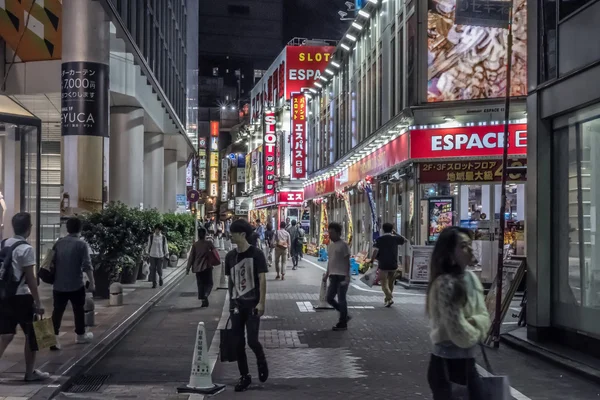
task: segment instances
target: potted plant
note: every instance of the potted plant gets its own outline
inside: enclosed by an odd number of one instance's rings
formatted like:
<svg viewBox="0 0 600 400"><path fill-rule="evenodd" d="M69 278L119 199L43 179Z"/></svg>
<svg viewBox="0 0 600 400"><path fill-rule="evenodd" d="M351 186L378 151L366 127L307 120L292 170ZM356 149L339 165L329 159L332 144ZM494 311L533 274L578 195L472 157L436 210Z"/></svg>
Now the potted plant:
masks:
<svg viewBox="0 0 600 400"><path fill-rule="evenodd" d="M135 261L134 258L127 255L124 255L118 260L121 271L121 284L134 284L136 281L139 273L140 263Z"/></svg>

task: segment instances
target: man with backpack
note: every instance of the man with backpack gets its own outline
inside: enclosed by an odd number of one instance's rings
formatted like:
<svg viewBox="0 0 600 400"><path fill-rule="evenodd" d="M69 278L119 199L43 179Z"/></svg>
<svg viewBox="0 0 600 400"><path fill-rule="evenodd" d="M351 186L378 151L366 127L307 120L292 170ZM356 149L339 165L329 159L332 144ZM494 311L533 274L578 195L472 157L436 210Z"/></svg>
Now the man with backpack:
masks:
<svg viewBox="0 0 600 400"><path fill-rule="evenodd" d="M300 255L302 251L302 247L304 236L304 230L298 225L296 220L291 220L291 227L287 230L290 236L291 242L291 247L290 251L292 259L293 266L293 270L297 270Z"/></svg>
<svg viewBox="0 0 600 400"><path fill-rule="evenodd" d="M34 315L40 316L44 314L44 309L41 304L35 272L35 255L32 246L27 243L26 239L31 234L32 224L30 213L21 212L14 215L12 219L12 225L15 236L2 242L0 253L0 358L16 334L16 328L18 324L24 332L26 337L25 348L25 357L26 369L24 380L30 382L48 379L50 375L34 368L38 348L33 327Z"/></svg>
<svg viewBox="0 0 600 400"><path fill-rule="evenodd" d="M159 280L159 285L162 286L163 284L162 272L164 259L169 257L167 240L164 234L162 233L163 229L162 225L156 224L154 233L149 236L147 252L149 256L150 270L150 277L152 284L152 288L157 288L156 275L158 272Z"/></svg>

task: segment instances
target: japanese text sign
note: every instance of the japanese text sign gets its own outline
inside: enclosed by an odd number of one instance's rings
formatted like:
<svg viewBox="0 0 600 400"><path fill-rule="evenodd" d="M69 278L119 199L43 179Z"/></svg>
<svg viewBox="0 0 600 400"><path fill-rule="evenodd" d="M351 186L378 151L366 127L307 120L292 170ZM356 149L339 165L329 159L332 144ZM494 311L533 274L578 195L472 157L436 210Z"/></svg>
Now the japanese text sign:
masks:
<svg viewBox="0 0 600 400"><path fill-rule="evenodd" d="M512 1L492 0L457 0L456 4L455 19L455 24L460 25L464 25L502 28L507 29L509 23L510 9L512 5Z"/></svg>
<svg viewBox="0 0 600 400"><path fill-rule="evenodd" d="M291 99L292 93L297 93L302 92L302 88L312 87L315 81L318 80L328 64L336 47L328 46L286 46L286 61L285 65L286 73L286 99Z"/></svg>
<svg viewBox="0 0 600 400"><path fill-rule="evenodd" d="M304 188L304 193L305 199L311 199L331 193L335 191L335 187L336 179L339 175L337 176L331 176L323 180L313 183L309 185Z"/></svg>
<svg viewBox="0 0 600 400"><path fill-rule="evenodd" d="M263 180L264 192L266 194L271 194L275 192L275 180L277 136L276 133L276 117L274 112L269 111L264 114L263 153L264 160L263 164L264 168Z"/></svg>
<svg viewBox="0 0 600 400"><path fill-rule="evenodd" d="M271 206L276 205L277 201L277 197L275 193L271 194L268 194L259 196L254 198L253 200L254 204L254 208L262 208Z"/></svg>
<svg viewBox="0 0 600 400"><path fill-rule="evenodd" d="M292 94L292 114L291 145L292 179L306 179L306 97L302 94Z"/></svg>
<svg viewBox="0 0 600 400"><path fill-rule="evenodd" d="M284 205L301 205L304 200L304 191L289 191L287 192L279 192L279 204Z"/></svg>
<svg viewBox="0 0 600 400"><path fill-rule="evenodd" d="M502 164L501 160L457 161L441 162L428 162L420 164L420 177L419 179L421 183L432 183L453 182L474 183L497 182L501 181L502 175ZM518 159L516 160L508 160L509 167L527 166L527 159ZM526 180L525 175L519 173L515 174L512 173L508 175L508 181L522 181Z"/></svg>
<svg viewBox="0 0 600 400"><path fill-rule="evenodd" d="M210 124L210 136L213 137L218 137L219 135L219 122L217 121L211 121Z"/></svg>

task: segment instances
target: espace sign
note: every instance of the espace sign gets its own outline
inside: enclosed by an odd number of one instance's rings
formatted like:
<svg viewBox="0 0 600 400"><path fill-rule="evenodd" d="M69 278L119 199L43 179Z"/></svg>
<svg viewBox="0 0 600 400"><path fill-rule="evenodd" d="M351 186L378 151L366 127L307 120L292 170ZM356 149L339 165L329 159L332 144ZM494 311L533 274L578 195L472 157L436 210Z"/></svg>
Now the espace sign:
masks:
<svg viewBox="0 0 600 400"><path fill-rule="evenodd" d="M264 124L265 122L263 138L263 153L264 161L263 159L264 173L263 178L264 194L271 194L275 193L275 179L276 157L277 138L276 131L276 117L274 111L267 111L264 115Z"/></svg>
<svg viewBox="0 0 600 400"><path fill-rule="evenodd" d="M456 128L422 129L412 130L410 134L410 158L417 159L428 159L458 157L471 157L502 156L503 151L504 125L493 125L491 126L475 126ZM510 124L509 128L508 155L527 155L527 124Z"/></svg>
<svg viewBox="0 0 600 400"><path fill-rule="evenodd" d="M314 83L321 75L328 64L335 49L333 46L286 46L286 94L285 99L290 100L292 93L299 93L304 88L312 87Z"/></svg>

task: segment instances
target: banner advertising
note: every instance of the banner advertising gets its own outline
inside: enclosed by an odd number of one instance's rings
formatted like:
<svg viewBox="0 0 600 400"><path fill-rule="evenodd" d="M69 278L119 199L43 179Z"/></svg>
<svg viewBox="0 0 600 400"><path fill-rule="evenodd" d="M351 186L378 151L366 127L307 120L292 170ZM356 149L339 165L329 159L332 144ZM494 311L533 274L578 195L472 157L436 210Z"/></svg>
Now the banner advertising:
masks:
<svg viewBox="0 0 600 400"><path fill-rule="evenodd" d="M410 131L410 157L414 159L422 158L427 159L463 157L502 156L503 151L504 125L491 125L489 126L473 126L453 128L420 129ZM527 155L527 124L509 124L509 135L508 152L509 156Z"/></svg>
<svg viewBox="0 0 600 400"><path fill-rule="evenodd" d="M347 212L348 229L348 233L347 240L349 247L352 243L353 235L353 223L351 207L349 197L349 195L346 191L343 195L344 204Z"/></svg>
<svg viewBox="0 0 600 400"><path fill-rule="evenodd" d="M221 181L226 183L229 179L229 166L230 164L229 159L225 158L221 160Z"/></svg>
<svg viewBox="0 0 600 400"><path fill-rule="evenodd" d="M292 106L291 153L291 159L292 171L291 175L292 179L306 179L306 99L304 94L299 94L293 94L291 102Z"/></svg>
<svg viewBox="0 0 600 400"><path fill-rule="evenodd" d="M251 168L252 164L251 157L252 157L251 153L245 156L245 168L244 166L245 174L245 179L246 185L245 185L247 190L252 189L252 179Z"/></svg>
<svg viewBox="0 0 600 400"><path fill-rule="evenodd" d="M450 197L444 198L438 197L440 198L428 198L428 242L435 242L438 238L442 230L447 227L453 226L454 199Z"/></svg>
<svg viewBox="0 0 600 400"><path fill-rule="evenodd" d="M264 194L266 195L261 195L254 198L253 200L254 208L257 209L276 205L277 203L277 195L275 194Z"/></svg>
<svg viewBox="0 0 600 400"><path fill-rule="evenodd" d="M365 192L367 196L371 211L372 227L372 240L375 241L380 235L380 227L378 226L377 209L371 184L367 183L365 186Z"/></svg>
<svg viewBox="0 0 600 400"><path fill-rule="evenodd" d="M301 93L303 88L313 87L314 82L318 80L328 64L335 49L333 46L286 46L286 61L285 65L286 71L286 92L285 99L290 101L292 93Z"/></svg>
<svg viewBox="0 0 600 400"><path fill-rule="evenodd" d="M236 170L236 183L244 183L246 182L246 178L247 172L245 168L241 168L239 166Z"/></svg>
<svg viewBox="0 0 600 400"><path fill-rule="evenodd" d="M457 8L457 0L445 0L444 2L436 1L429 1L428 18L428 88L427 101L432 102L483 99L504 97L507 79L506 75L505 62L508 30L494 27L478 27L458 24L455 20L455 12ZM511 96L527 96L527 0L513 0L513 56L511 90ZM498 4L496 0L485 6L479 1L466 1L458 0L459 5L471 7L473 12L481 19L489 9L491 3ZM459 10L459 24L461 10Z"/></svg>
<svg viewBox="0 0 600 400"><path fill-rule="evenodd" d="M235 200L235 214L238 215L247 215L249 210L249 197L236 197Z"/></svg>
<svg viewBox="0 0 600 400"><path fill-rule="evenodd" d="M186 171L186 186L192 186L193 180L193 172L192 174L193 166L193 161L190 161L187 166Z"/></svg>
<svg viewBox="0 0 600 400"><path fill-rule="evenodd" d="M323 245L327 246L329 243L328 224L329 226L328 217L326 203L322 202L320 206L321 210L320 226L319 239L319 245Z"/></svg>
<svg viewBox="0 0 600 400"><path fill-rule="evenodd" d="M420 173L419 178L420 183L444 183L442 182L455 183L500 182L502 178L502 164L501 160L483 160L479 161L460 161L438 162L430 162L419 164ZM508 160L509 167L519 167L527 165L527 159L518 159ZM514 174L512 173L508 175L508 181L526 181L526 175L519 173Z"/></svg>
<svg viewBox="0 0 600 400"><path fill-rule="evenodd" d="M263 177L264 194L271 194L275 192L275 179L276 157L277 138L276 131L276 117L274 111L269 111L264 113L263 153L264 160L263 165L264 170Z"/></svg>

